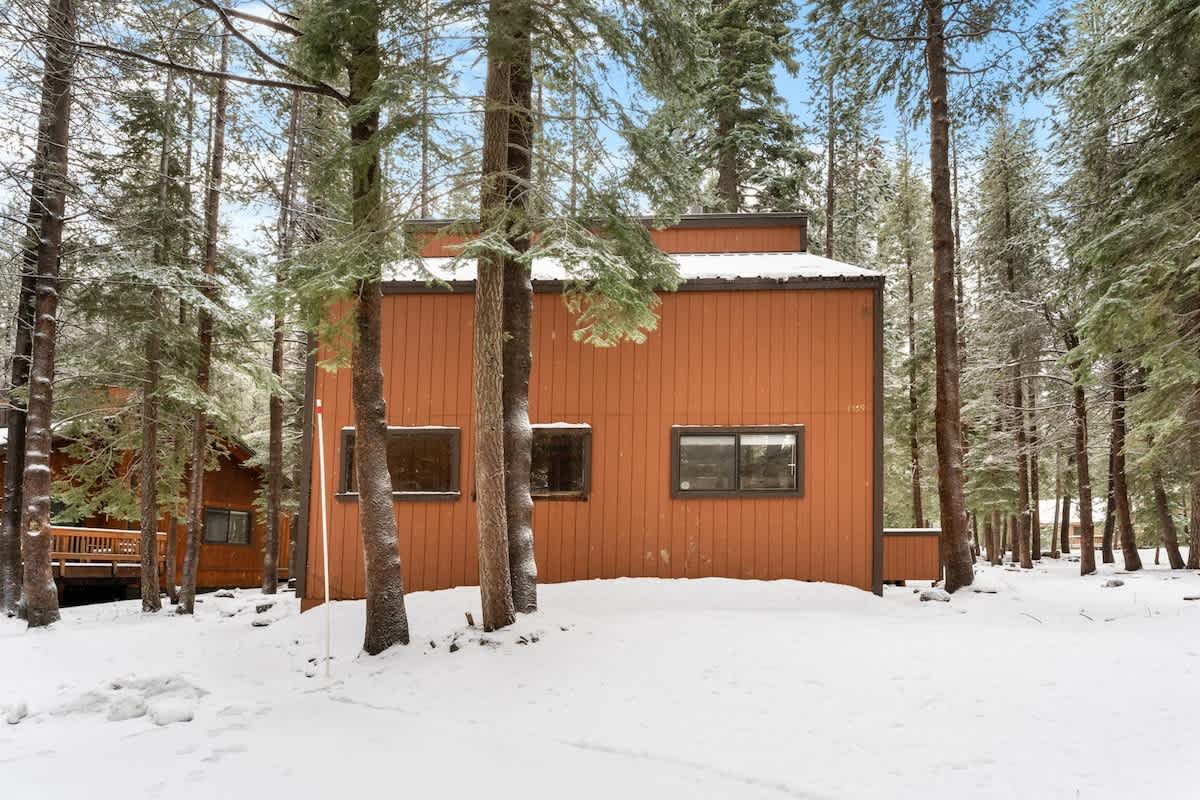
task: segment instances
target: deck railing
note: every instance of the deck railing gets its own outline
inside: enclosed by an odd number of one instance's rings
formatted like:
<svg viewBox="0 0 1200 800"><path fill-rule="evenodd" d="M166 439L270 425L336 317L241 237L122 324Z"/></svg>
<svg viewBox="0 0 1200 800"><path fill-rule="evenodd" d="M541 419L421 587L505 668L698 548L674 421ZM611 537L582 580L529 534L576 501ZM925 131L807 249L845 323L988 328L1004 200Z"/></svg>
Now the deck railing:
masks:
<svg viewBox="0 0 1200 800"><path fill-rule="evenodd" d="M51 559L59 565L60 571L69 564L111 564L114 572L119 565L141 563L141 533L137 531L61 526L52 526L53 541ZM166 549L166 533L158 532L157 537L157 555L160 563L165 563Z"/></svg>

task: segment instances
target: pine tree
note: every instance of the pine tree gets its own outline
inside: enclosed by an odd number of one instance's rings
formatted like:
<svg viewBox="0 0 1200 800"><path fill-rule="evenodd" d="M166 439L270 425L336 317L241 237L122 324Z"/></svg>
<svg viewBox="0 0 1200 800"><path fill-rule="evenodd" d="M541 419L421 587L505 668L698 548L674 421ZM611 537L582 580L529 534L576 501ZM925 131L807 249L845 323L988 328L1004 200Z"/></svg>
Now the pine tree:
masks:
<svg viewBox="0 0 1200 800"><path fill-rule="evenodd" d="M32 353L29 378L30 390L26 422L26 445L22 495L23 507L21 556L23 560L22 611L31 628L48 625L59 619L58 597L51 566L50 507L53 394L60 260L65 212L72 90L75 63L76 13L73 0L51 0L46 28L41 110L39 120L35 174L44 176L43 212L39 214Z"/></svg>

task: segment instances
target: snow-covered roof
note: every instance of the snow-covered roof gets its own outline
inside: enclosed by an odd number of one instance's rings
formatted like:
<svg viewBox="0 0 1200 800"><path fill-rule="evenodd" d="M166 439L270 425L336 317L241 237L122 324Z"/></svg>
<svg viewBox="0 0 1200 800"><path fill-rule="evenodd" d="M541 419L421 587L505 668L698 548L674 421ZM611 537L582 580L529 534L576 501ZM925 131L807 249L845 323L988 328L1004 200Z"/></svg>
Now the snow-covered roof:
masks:
<svg viewBox="0 0 1200 800"><path fill-rule="evenodd" d="M763 252L759 253L673 254L683 280L760 279L784 281L791 280L868 280L881 277L882 273L803 252ZM474 281L476 262L445 257L421 259L419 263L411 260L398 263L384 278L394 281L427 281L433 279L448 281ZM567 271L556 258L535 258L532 269L533 280L564 280L568 278Z"/></svg>

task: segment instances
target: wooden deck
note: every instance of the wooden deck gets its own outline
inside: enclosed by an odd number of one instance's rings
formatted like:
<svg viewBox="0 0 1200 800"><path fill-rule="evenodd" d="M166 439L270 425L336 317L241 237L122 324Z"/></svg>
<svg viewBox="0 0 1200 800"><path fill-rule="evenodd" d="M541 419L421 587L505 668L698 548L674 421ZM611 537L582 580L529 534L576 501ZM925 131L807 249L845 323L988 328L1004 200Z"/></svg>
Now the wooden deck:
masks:
<svg viewBox="0 0 1200 800"><path fill-rule="evenodd" d="M51 557L56 576L61 579L108 578L136 578L140 569L141 555L141 531L60 526L52 526L53 543ZM161 575L166 569L166 534L160 531L157 535L157 556Z"/></svg>

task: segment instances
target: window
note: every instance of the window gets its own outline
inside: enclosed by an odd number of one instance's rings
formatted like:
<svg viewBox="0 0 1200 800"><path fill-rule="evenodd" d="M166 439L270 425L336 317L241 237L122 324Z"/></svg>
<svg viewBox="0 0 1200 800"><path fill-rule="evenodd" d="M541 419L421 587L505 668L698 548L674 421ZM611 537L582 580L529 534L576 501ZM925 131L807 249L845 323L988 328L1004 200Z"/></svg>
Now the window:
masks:
<svg viewBox="0 0 1200 800"><path fill-rule="evenodd" d="M459 495L459 478L460 428L424 427L419 428L389 427L387 442L387 459L394 497L413 499L453 499ZM354 458L355 433L353 429L344 429L342 444L342 464L339 491L343 494L357 494Z"/></svg>
<svg viewBox="0 0 1200 800"><path fill-rule="evenodd" d="M250 544L251 538L251 512L228 509L207 507L204 511L203 538L204 543L225 544Z"/></svg>
<svg viewBox="0 0 1200 800"><path fill-rule="evenodd" d="M672 429L672 496L750 496L788 494L803 496L803 425L732 428L677 426Z"/></svg>
<svg viewBox="0 0 1200 800"><path fill-rule="evenodd" d="M532 428L531 476L530 485L531 495L536 498L586 499L590 486L590 454L591 432L590 427L583 425L552 424L542 425L534 424Z"/></svg>

